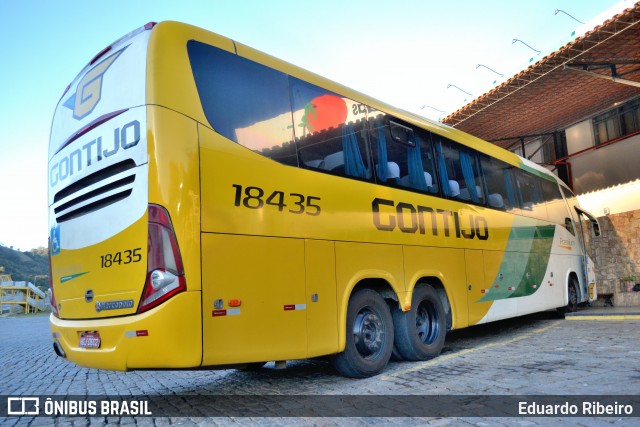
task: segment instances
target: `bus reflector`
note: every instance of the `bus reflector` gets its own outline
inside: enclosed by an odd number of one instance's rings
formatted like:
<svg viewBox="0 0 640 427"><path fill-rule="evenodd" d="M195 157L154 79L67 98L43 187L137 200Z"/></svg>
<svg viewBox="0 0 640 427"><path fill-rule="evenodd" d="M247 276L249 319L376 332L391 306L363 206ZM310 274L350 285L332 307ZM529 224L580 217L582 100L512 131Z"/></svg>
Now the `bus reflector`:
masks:
<svg viewBox="0 0 640 427"><path fill-rule="evenodd" d="M231 307L237 307L241 306L241 300L237 299L233 299L229 301L228 305Z"/></svg>
<svg viewBox="0 0 640 427"><path fill-rule="evenodd" d="M149 335L148 330L137 330L135 331L127 331L126 330L125 335L127 338L146 337Z"/></svg>
<svg viewBox="0 0 640 427"><path fill-rule="evenodd" d="M147 278L138 310L139 314L158 305L179 293L186 290L186 281L184 275L182 260L175 235L168 212L162 207L150 204L148 208L148 243L147 266Z"/></svg>
<svg viewBox="0 0 640 427"><path fill-rule="evenodd" d="M238 308L236 308L232 309L212 310L212 317L213 317L236 316L241 314L241 310Z"/></svg>

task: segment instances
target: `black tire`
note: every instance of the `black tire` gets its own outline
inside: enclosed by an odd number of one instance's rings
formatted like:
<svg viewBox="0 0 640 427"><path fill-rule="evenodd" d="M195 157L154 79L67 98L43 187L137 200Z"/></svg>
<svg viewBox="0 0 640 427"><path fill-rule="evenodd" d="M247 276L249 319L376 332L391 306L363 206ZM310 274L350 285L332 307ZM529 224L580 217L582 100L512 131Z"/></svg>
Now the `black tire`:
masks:
<svg viewBox="0 0 640 427"><path fill-rule="evenodd" d="M403 313L399 308L392 311L395 336L395 347L404 360L419 361L434 358L440 354L444 345L447 323L447 319L443 305L435 289L429 285L416 287L413 294L411 309Z"/></svg>
<svg viewBox="0 0 640 427"><path fill-rule="evenodd" d="M390 360L392 361L399 362L404 361L404 359L397 349L395 345L394 346L392 352L392 354ZM394 334L395 336L395 332L394 330Z"/></svg>
<svg viewBox="0 0 640 427"><path fill-rule="evenodd" d="M558 308L558 313L562 315L568 313L572 313L577 311L578 305L578 289L579 283L575 277L571 277L569 281L568 289L568 303L565 307Z"/></svg>
<svg viewBox="0 0 640 427"><path fill-rule="evenodd" d="M346 345L343 352L332 356L332 362L335 368L344 376L355 378L364 378L376 375L382 371L390 359L393 348L394 332L392 317L388 306L382 297L375 291L368 289L362 289L353 293L348 304L346 324Z"/></svg>
<svg viewBox="0 0 640 427"><path fill-rule="evenodd" d="M578 308L578 283L576 279L572 277L569 284L568 293L569 291L568 299L569 301L567 307L568 312L576 312Z"/></svg>

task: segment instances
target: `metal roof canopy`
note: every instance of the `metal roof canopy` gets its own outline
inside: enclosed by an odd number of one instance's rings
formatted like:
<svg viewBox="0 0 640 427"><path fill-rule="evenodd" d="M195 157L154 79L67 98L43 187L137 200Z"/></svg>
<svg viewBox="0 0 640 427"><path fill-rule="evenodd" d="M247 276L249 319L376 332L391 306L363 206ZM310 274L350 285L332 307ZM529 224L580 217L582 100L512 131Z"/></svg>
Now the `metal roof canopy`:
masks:
<svg viewBox="0 0 640 427"><path fill-rule="evenodd" d="M481 96L443 119L444 123L504 147L508 146L521 136L550 133L559 130L640 94L640 20L640 1L632 7L615 16L589 32L544 58L499 86Z"/></svg>

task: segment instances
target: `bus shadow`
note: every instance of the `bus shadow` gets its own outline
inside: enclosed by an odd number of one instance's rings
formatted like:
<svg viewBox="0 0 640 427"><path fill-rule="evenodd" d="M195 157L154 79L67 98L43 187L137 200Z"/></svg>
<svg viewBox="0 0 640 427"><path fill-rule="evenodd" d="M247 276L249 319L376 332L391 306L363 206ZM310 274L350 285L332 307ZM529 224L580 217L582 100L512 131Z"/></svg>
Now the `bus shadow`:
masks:
<svg viewBox="0 0 640 427"><path fill-rule="evenodd" d="M450 331L447 336L443 353L453 352L483 344L493 339L504 339L518 333L525 332L549 321L560 321L562 319L555 310L535 313L523 316L472 326L458 330Z"/></svg>
<svg viewBox="0 0 640 427"><path fill-rule="evenodd" d="M186 394L202 395L259 394L297 394L304 395L311 394L344 393L344 385L354 385L361 381L377 381L376 377L360 380L343 377L335 370L330 362L330 356L311 359L288 361L285 369L276 369L275 362L269 362L263 368L249 370L231 369L222 372L218 371L210 376L200 371L199 384L181 391ZM448 334L442 354L451 354L483 345L492 342L501 341L537 328L550 322L560 321L555 311L547 311L452 331ZM386 371L408 366L421 362L396 361L392 360Z"/></svg>

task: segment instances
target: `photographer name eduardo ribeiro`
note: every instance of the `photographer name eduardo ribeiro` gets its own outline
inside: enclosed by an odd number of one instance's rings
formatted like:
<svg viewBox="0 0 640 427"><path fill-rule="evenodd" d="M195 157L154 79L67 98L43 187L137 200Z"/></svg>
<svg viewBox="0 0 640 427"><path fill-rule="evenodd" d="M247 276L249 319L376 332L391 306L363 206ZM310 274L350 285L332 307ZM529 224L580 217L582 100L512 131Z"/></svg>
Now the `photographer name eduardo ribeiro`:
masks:
<svg viewBox="0 0 640 427"><path fill-rule="evenodd" d="M583 401L581 405L568 402L554 404L520 401L518 405L518 415L532 416L549 415L559 416L564 415L589 416L626 415L633 415L634 409L633 405L629 404L621 404L616 401L612 403L603 403L596 401Z"/></svg>
<svg viewBox="0 0 640 427"><path fill-rule="evenodd" d="M59 416L81 416L85 415L90 416L96 415L101 416L147 416L152 415L148 400L87 400L83 399L73 400L55 400L50 397L43 399L39 397L7 397L7 416L36 415Z"/></svg>

